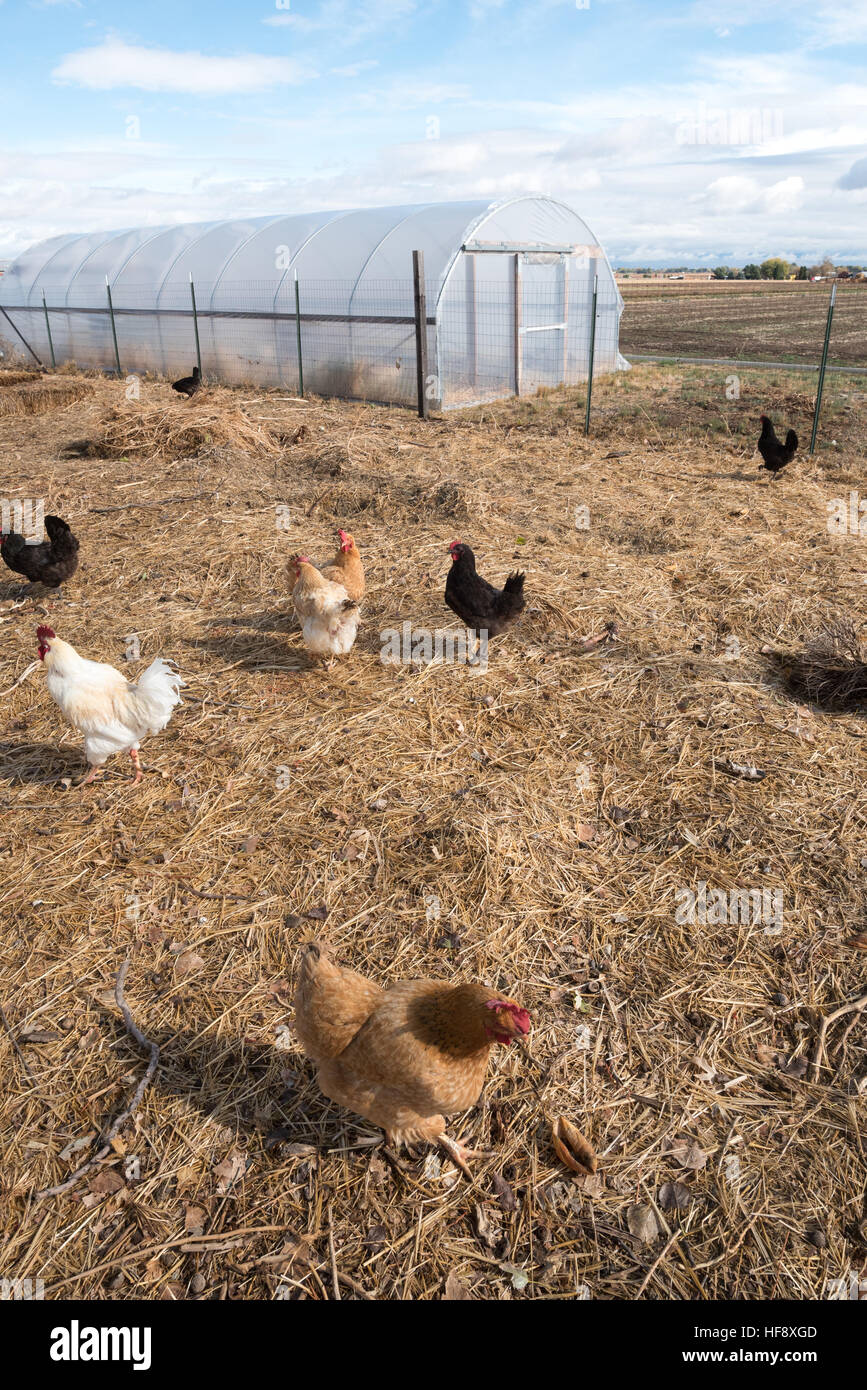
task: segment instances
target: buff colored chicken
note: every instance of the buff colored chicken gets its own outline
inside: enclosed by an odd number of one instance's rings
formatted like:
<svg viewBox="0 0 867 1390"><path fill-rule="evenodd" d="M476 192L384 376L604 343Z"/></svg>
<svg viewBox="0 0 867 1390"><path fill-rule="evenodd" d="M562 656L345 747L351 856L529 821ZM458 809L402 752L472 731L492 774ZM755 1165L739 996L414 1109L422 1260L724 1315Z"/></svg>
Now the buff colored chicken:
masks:
<svg viewBox="0 0 867 1390"><path fill-rule="evenodd" d="M434 980L403 981L383 989L357 973L333 963L320 943L310 943L303 950L295 999L296 1034L307 1057L318 1066L318 1082L325 1095L384 1129L388 1144L439 1143L464 1172L468 1172L467 1159L478 1155L445 1135L446 1116L473 1106L481 1093L492 1045L509 1044L530 1032L530 1014L511 999L486 986L470 982L454 986Z"/></svg>
<svg viewBox="0 0 867 1390"><path fill-rule="evenodd" d="M91 769L81 786L91 783L111 754L128 752L135 768L134 786L141 782L143 773L139 757L139 746L143 737L161 732L169 722L175 706L182 702L178 689L185 684L169 663L157 657L133 684L111 666L82 658L70 644L57 637L53 629L47 626L38 626L38 656L44 665L48 690L68 722L85 736L85 757Z"/></svg>
<svg viewBox="0 0 867 1390"><path fill-rule="evenodd" d="M304 645L311 654L328 658L328 666L332 665L336 657L348 654L356 638L360 615L358 602L349 596L344 585L327 580L307 557L299 556L292 562L295 579L292 597L295 611L301 623Z"/></svg>
<svg viewBox="0 0 867 1390"><path fill-rule="evenodd" d="M365 579L364 570L359 551L352 535L341 528L338 532L339 545L333 560L327 565L321 567L321 572L326 579L343 585L349 597L359 602L365 596Z"/></svg>

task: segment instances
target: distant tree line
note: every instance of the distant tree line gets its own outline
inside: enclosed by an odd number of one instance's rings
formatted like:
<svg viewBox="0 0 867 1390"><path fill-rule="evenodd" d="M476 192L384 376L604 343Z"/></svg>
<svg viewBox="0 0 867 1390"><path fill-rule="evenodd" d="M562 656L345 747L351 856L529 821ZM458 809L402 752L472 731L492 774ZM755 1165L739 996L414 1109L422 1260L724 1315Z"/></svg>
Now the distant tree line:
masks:
<svg viewBox="0 0 867 1390"><path fill-rule="evenodd" d="M866 271L867 267L859 265L837 266L827 257L821 264L808 266L786 261L780 257L771 257L758 264L750 263L741 268L726 266L718 266L711 272L714 278L721 280L782 280L793 278L800 280L809 280L816 276L827 278L846 270L854 274ZM664 271L648 267L623 267L618 272L647 277L663 274L670 275L701 272L702 267L669 267Z"/></svg>
<svg viewBox="0 0 867 1390"><path fill-rule="evenodd" d="M734 267L719 266L712 272L715 279L736 280L742 279L753 280L783 280L793 278L800 280L808 280L817 275L825 278L833 276L841 269L856 273L862 270L861 266L852 265L844 267L836 267L832 261L826 258L821 264L807 266L789 262L779 256L766 259L761 264L749 263L740 270Z"/></svg>

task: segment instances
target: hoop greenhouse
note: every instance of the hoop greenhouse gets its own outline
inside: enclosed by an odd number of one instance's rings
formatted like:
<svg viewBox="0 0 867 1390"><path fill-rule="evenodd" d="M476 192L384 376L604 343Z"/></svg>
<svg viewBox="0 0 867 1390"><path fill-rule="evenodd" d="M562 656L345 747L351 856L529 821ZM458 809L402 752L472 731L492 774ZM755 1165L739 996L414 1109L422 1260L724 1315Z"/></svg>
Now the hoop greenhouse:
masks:
<svg viewBox="0 0 867 1390"><path fill-rule="evenodd" d="M576 211L549 196L527 195L496 203L467 202L318 213L59 236L24 251L0 280L0 336L6 349L54 362L133 373L182 374L199 358L205 379L298 389L300 384L318 394L413 405L417 390L416 311L426 300L427 373L423 390L431 403L447 408L586 380L593 350L594 374L627 367L617 348L622 301L606 255ZM423 252L424 285L413 283L413 251Z"/></svg>

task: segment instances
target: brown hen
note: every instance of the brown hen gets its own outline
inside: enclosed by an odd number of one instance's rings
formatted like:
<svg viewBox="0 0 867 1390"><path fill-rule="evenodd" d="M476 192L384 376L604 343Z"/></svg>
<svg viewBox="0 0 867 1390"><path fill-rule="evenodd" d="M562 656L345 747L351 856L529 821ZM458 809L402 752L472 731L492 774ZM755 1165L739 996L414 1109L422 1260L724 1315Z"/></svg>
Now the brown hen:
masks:
<svg viewBox="0 0 867 1390"><path fill-rule="evenodd" d="M346 590L349 597L357 601L365 596L365 579L364 570L359 551L352 535L342 529L338 531L339 545L333 560L327 565L321 567L321 571L325 578L333 582L342 584Z"/></svg>
<svg viewBox="0 0 867 1390"><path fill-rule="evenodd" d="M388 1145L423 1142L439 1143L466 1173L466 1159L474 1153L445 1136L445 1116L469 1108L479 1099L492 1045L508 1043L530 1032L529 1014L521 1006L491 988L474 982L453 986L438 980L401 981L384 990L362 976L330 961L322 945L312 942L303 951L295 1000L297 1036L307 1056L318 1066L318 1082L325 1095L384 1129Z"/></svg>

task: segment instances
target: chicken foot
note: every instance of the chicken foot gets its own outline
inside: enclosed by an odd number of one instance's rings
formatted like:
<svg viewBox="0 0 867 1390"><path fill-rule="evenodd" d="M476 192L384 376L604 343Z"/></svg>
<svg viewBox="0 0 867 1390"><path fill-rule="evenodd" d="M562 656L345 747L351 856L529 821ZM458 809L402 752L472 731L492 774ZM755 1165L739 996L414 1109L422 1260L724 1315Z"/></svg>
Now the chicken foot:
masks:
<svg viewBox="0 0 867 1390"><path fill-rule="evenodd" d="M445 1133L438 1136L438 1143L462 1172L469 1178L473 1176L468 1163L469 1158L483 1158L489 1156L489 1151L470 1149L458 1141L450 1139Z"/></svg>
<svg viewBox="0 0 867 1390"><path fill-rule="evenodd" d="M134 779L133 786L137 786L142 780L144 775L142 766L140 760L138 748L129 749L129 755L133 762L136 774Z"/></svg>
<svg viewBox="0 0 867 1390"><path fill-rule="evenodd" d="M30 581L20 588L18 592L18 598L22 601L46 601L50 599L64 601L64 595L61 586L53 587L38 581Z"/></svg>
<svg viewBox="0 0 867 1390"><path fill-rule="evenodd" d="M386 1129L386 1148L394 1152L399 1150L405 1143L412 1152L419 1144L439 1145L465 1176L473 1178L469 1165L469 1159L488 1157L488 1151L471 1149L456 1140L451 1139L445 1132L445 1122L443 1116L434 1116L406 1128L394 1130Z"/></svg>

